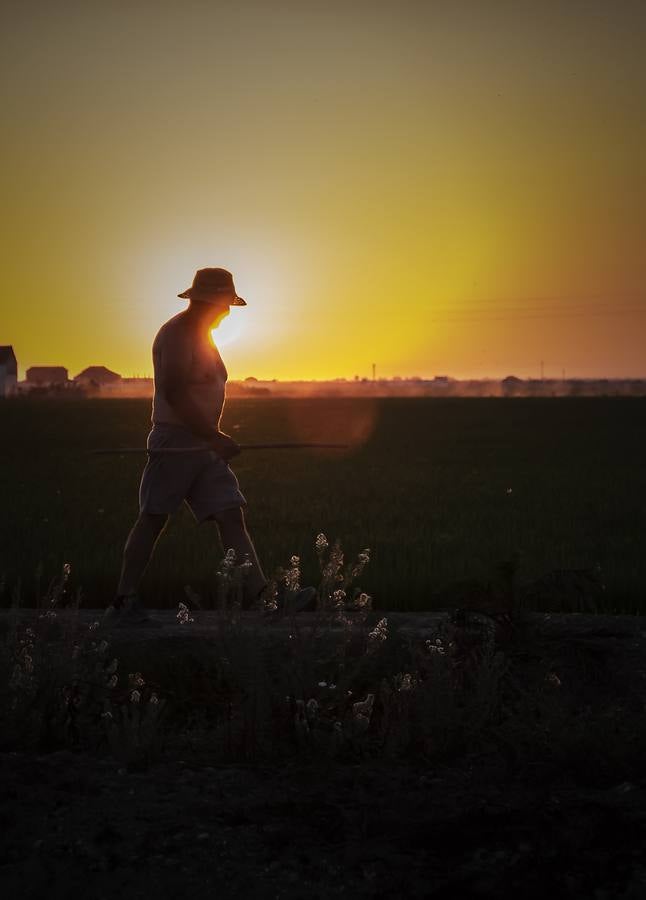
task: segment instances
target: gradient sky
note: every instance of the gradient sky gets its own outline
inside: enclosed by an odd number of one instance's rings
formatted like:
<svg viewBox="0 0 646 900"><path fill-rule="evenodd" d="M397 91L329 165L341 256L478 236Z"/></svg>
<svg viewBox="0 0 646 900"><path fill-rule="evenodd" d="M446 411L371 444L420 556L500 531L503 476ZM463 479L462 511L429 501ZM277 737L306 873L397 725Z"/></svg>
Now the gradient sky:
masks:
<svg viewBox="0 0 646 900"><path fill-rule="evenodd" d="M13 343L21 365L61 364L75 374L88 364L104 364L126 375L151 373L150 345L158 325L185 305L175 295L190 285L196 268L217 264L231 269L249 307L232 311L222 352L231 377L323 378L369 374L374 360L378 375L538 376L542 358L546 376L646 376L646 103L646 3L586 1L395 2L289 0L41 2L3 0L0 27L3 192L0 344Z"/></svg>

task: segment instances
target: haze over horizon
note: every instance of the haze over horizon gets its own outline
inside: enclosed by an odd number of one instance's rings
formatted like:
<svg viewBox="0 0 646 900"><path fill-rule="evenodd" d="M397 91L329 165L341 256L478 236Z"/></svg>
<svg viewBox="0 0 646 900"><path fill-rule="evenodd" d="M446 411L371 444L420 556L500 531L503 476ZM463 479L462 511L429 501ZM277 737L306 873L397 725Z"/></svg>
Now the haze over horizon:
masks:
<svg viewBox="0 0 646 900"><path fill-rule="evenodd" d="M90 364L105 365L123 374L151 374L150 346L158 326L186 304L175 295L190 285L196 268L217 265L230 269L249 307L231 310L222 351L231 378L320 379L370 377L373 361L380 376L539 377L541 359L549 377L646 377L646 257L645 58L646 5L573 1L548 7L518 0L440 4L424 2L217 2L47 3L6 1L0 42L5 134L1 150L4 202L0 344L14 344L22 373L31 365L64 365L74 374Z"/></svg>

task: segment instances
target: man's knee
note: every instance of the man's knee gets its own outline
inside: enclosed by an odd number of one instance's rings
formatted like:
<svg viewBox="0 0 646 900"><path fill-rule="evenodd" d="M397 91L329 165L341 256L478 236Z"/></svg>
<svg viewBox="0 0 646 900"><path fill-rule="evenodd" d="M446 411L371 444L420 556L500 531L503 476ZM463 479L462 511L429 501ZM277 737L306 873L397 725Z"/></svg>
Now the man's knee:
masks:
<svg viewBox="0 0 646 900"><path fill-rule="evenodd" d="M138 517L136 526L151 533L159 535L164 530L168 523L170 518L169 514L164 513L158 514L149 513L145 512L141 512Z"/></svg>
<svg viewBox="0 0 646 900"><path fill-rule="evenodd" d="M238 526L244 528L244 518L242 510L240 507L228 508L230 509L223 510L208 517L205 521L213 520L221 527L233 527Z"/></svg>

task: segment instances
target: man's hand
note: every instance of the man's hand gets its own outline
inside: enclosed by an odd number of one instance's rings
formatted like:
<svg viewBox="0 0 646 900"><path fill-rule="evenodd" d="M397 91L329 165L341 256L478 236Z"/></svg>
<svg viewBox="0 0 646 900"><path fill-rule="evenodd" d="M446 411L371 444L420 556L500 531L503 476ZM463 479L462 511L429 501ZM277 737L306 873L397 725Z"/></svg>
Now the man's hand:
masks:
<svg viewBox="0 0 646 900"><path fill-rule="evenodd" d="M240 446L229 436L222 432L218 432L212 440L212 446L215 451L225 462L236 455L240 454L241 450Z"/></svg>

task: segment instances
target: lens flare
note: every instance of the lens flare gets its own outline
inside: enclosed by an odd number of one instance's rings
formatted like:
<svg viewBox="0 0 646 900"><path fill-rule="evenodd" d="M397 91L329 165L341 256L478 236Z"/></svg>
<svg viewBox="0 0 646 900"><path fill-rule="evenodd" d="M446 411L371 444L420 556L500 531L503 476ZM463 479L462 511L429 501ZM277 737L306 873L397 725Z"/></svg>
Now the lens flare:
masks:
<svg viewBox="0 0 646 900"><path fill-rule="evenodd" d="M212 341L219 347L224 347L237 341L242 334L244 329L244 319L242 314L237 310L232 309L229 315L224 318L218 326L211 331Z"/></svg>
<svg viewBox="0 0 646 900"><path fill-rule="evenodd" d="M345 453L350 453L355 449L366 444L370 439L378 425L380 410L375 398L365 398L355 402L337 398L319 398L316 417L309 416L305 413L310 410L311 400L306 397L293 399L285 408L284 434L290 434L290 439L316 442L337 441L350 445ZM319 450L318 455L334 454L334 458L338 459L341 455L339 451Z"/></svg>

